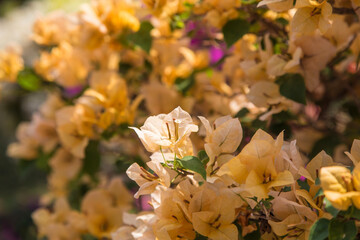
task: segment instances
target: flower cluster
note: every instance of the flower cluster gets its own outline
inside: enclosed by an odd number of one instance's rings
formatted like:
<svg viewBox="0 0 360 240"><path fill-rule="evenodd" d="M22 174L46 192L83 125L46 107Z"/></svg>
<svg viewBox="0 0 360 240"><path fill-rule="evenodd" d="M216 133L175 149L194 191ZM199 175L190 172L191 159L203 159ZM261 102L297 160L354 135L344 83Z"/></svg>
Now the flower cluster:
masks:
<svg viewBox="0 0 360 240"><path fill-rule="evenodd" d="M178 108L167 115L162 114L148 118L141 130L135 129L145 147L153 153L150 162L147 162L148 170L135 163L127 170L127 175L141 187L134 197L149 193L151 197L149 203L155 209L150 221L135 224L145 213L141 212L134 217L135 221L123 226L113 235L113 239L142 239L136 234L142 229L153 229L152 238L165 239L197 239L200 235L212 239L235 239L256 232L263 239L274 239L285 236L285 239L308 239L314 223L320 219L329 219L333 217L324 209L323 196L337 209L345 211L353 204L356 208L359 204L358 171L359 166L356 162L352 177L350 170L334 162L332 158L323 151L309 161L299 152L295 141L289 142L283 141L283 132L275 139L262 130L258 130L248 143L242 149L238 148L242 138L242 129L238 120L229 116L216 119L213 124L213 129L206 118L200 117L206 132L204 149L197 156L189 155L193 150L190 143L191 152L180 156L175 149L166 150L172 133L168 122L161 120L167 117L177 123L180 129L195 129L191 118L181 118L182 115L188 116L186 112ZM350 157L356 156L358 140L355 140ZM188 137L182 133L179 139ZM178 149L184 148L184 145L177 145ZM238 149L238 154L233 154ZM149 149L149 145L155 146Z"/></svg>
<svg viewBox="0 0 360 240"><path fill-rule="evenodd" d="M346 152L354 139L360 136L359 67L360 41L359 0L300 0L93 0L72 13L54 12L35 21L31 38L39 47L39 54L33 59L28 59L17 46L0 51L0 99L6 101L10 94L19 95L46 91L47 99L32 116L30 120L19 125L16 134L16 141L8 146L7 154L22 164L33 164L47 174L48 189L40 198L41 207L32 214L40 236L50 240L75 239L151 240L190 239L309 239L326 238L353 239L359 236L357 228L360 217L360 181L359 177L360 141L354 140L350 153Z"/></svg>

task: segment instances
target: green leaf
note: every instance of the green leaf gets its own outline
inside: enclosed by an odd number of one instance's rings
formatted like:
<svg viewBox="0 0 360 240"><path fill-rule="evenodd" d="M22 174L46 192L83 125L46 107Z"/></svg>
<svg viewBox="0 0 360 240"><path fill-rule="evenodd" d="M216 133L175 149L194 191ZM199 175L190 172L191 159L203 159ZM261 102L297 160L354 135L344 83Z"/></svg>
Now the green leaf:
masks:
<svg viewBox="0 0 360 240"><path fill-rule="evenodd" d="M331 219L328 229L329 229L329 240L351 240L355 239L358 232L357 229L356 224L354 220L350 220L334 218L335 219Z"/></svg>
<svg viewBox="0 0 360 240"><path fill-rule="evenodd" d="M84 240L97 240L99 239L95 237L90 234L85 234L81 236L81 239Z"/></svg>
<svg viewBox="0 0 360 240"><path fill-rule="evenodd" d="M276 82L280 87L280 93L287 98L299 103L304 104L306 104L306 92L305 83L303 77L299 74L287 74L280 76L276 81Z"/></svg>
<svg viewBox="0 0 360 240"><path fill-rule="evenodd" d="M307 181L308 180L302 181L299 179L298 178L297 182L300 187L300 189L303 189L307 191L310 191L310 186Z"/></svg>
<svg viewBox="0 0 360 240"><path fill-rule="evenodd" d="M288 123L284 122L277 122L273 121L270 126L269 129L271 132L277 135L281 133L282 132L284 132L284 138L286 139L290 139L292 135L292 129L290 125Z"/></svg>
<svg viewBox="0 0 360 240"><path fill-rule="evenodd" d="M128 41L139 47L145 51L145 52L149 53L150 50L152 45L152 38L150 34L150 33L153 28L152 24L148 21L145 21L141 23L140 28L136 33L132 33L127 36L127 41Z"/></svg>
<svg viewBox="0 0 360 240"><path fill-rule="evenodd" d="M101 137L107 140L111 139L113 136L118 135L122 135L126 132L129 131L129 124L125 123L123 123L119 125L113 125L109 126L106 130L102 132Z"/></svg>
<svg viewBox="0 0 360 240"><path fill-rule="evenodd" d="M251 23L249 30L250 33L256 34L261 30L261 26L260 22L256 22L252 24Z"/></svg>
<svg viewBox="0 0 360 240"><path fill-rule="evenodd" d="M332 206L332 205L328 199L326 198L324 198L325 206L325 210L329 213L334 217L336 217L340 211L341 210L339 210Z"/></svg>
<svg viewBox="0 0 360 240"><path fill-rule="evenodd" d="M194 85L195 81L194 74L192 74L187 78L177 78L175 81L175 85L178 91L182 92L183 95L185 95L188 90Z"/></svg>
<svg viewBox="0 0 360 240"><path fill-rule="evenodd" d="M321 187L316 194L313 199L317 199L316 198L324 195L323 189Z"/></svg>
<svg viewBox="0 0 360 240"><path fill-rule="evenodd" d="M288 45L284 43L276 43L274 46L274 53L277 54L282 54L287 51L288 47Z"/></svg>
<svg viewBox="0 0 360 240"><path fill-rule="evenodd" d="M132 156L123 154L117 158L115 164L117 173L121 174L125 172L129 168L131 164L136 163L140 164L138 165L146 168L146 165L140 156Z"/></svg>
<svg viewBox="0 0 360 240"><path fill-rule="evenodd" d="M205 70L206 75L208 78L212 78L214 71L213 69L209 68Z"/></svg>
<svg viewBox="0 0 360 240"><path fill-rule="evenodd" d="M354 206L353 207L353 211L350 216L351 217L356 218L354 219L360 220L360 210L358 209Z"/></svg>
<svg viewBox="0 0 360 240"><path fill-rule="evenodd" d="M124 75L128 73L127 72L133 67L131 64L127 63L120 62L118 68L119 66L118 70L119 69L118 71L122 74Z"/></svg>
<svg viewBox="0 0 360 240"><path fill-rule="evenodd" d="M323 218L321 218L315 222L312 226L310 230L309 236L309 240L322 240L327 238L329 234L329 228L330 220Z"/></svg>
<svg viewBox="0 0 360 240"><path fill-rule="evenodd" d="M357 234L357 228L354 220L350 221L349 221L337 219L332 219L329 226L329 240L354 240Z"/></svg>
<svg viewBox="0 0 360 240"><path fill-rule="evenodd" d="M198 153L198 157L200 161L201 161L204 166L209 162L209 158L205 150L200 150Z"/></svg>
<svg viewBox="0 0 360 240"><path fill-rule="evenodd" d="M253 120L251 124L252 124L252 128L256 129L256 130L260 128L261 129L265 130L266 128L266 121L261 121L261 120L257 118L258 119Z"/></svg>
<svg viewBox="0 0 360 240"><path fill-rule="evenodd" d="M289 23L289 21L282 17L278 18L275 19L276 22L282 24L280 25L287 26Z"/></svg>
<svg viewBox="0 0 360 240"><path fill-rule="evenodd" d="M333 219L330 221L329 230L329 240L342 240L344 235L344 222L339 220L340 219Z"/></svg>
<svg viewBox="0 0 360 240"><path fill-rule="evenodd" d="M254 4L257 3L257 0L242 0L241 2L246 5Z"/></svg>
<svg viewBox="0 0 360 240"><path fill-rule="evenodd" d="M340 140L339 136L336 134L330 134L326 136L317 141L314 145L312 151L309 155L310 160L311 159L315 157L320 151L324 150L328 155L332 156L334 153L334 151L335 147L341 143Z"/></svg>
<svg viewBox="0 0 360 240"><path fill-rule="evenodd" d="M198 233L196 233L196 235L195 240L207 240L208 238Z"/></svg>
<svg viewBox="0 0 360 240"><path fill-rule="evenodd" d="M224 37L224 39L228 47L230 47L236 42L244 35L249 32L250 26L250 24L246 21L242 19L236 19L228 21L223 27L222 30Z"/></svg>
<svg viewBox="0 0 360 240"><path fill-rule="evenodd" d="M283 192L287 192L291 191L291 186L286 186L282 188L281 191Z"/></svg>
<svg viewBox="0 0 360 240"><path fill-rule="evenodd" d="M246 116L250 111L246 108L243 108L237 112L234 117L237 118L241 118Z"/></svg>
<svg viewBox="0 0 360 240"><path fill-rule="evenodd" d="M242 234L242 226L237 222L234 223L238 230L238 239L241 240L260 240L261 238L261 234L258 222L255 222L256 226L257 226L257 230L252 232L248 234L243 237Z"/></svg>
<svg viewBox="0 0 360 240"><path fill-rule="evenodd" d="M94 140L90 140L85 150L85 157L83 163L82 174L88 174L94 179L96 179L95 174L99 171L100 165L100 161L101 157L99 149L99 141Z"/></svg>
<svg viewBox="0 0 360 240"><path fill-rule="evenodd" d="M358 232L355 221L353 220L351 221L349 221L344 224L344 231L345 235L344 239L349 240L355 239L357 235Z"/></svg>
<svg viewBox="0 0 360 240"><path fill-rule="evenodd" d="M17 78L17 83L24 89L30 91L35 91L41 88L41 79L33 70L29 68L25 68L25 69L19 72Z"/></svg>
<svg viewBox="0 0 360 240"><path fill-rule="evenodd" d="M182 168L190 170L199 173L206 181L206 171L204 166L200 159L194 156L185 156L185 157L181 159L177 159L177 161L180 165Z"/></svg>
<svg viewBox="0 0 360 240"><path fill-rule="evenodd" d="M72 209L79 210L80 210L81 206L81 202L86 193L90 190L90 187L87 185L80 182L79 179L75 179L69 183L68 186L69 191L68 194L68 201Z"/></svg>
<svg viewBox="0 0 360 240"><path fill-rule="evenodd" d="M182 14L174 15L173 16L170 21L170 27L173 32L176 29L182 29L186 26L185 25L184 21L189 17L190 13L188 12L183 12Z"/></svg>
<svg viewBox="0 0 360 240"><path fill-rule="evenodd" d="M250 233L244 236L244 240L260 240L261 238L261 234L258 224L257 225L257 230Z"/></svg>
<svg viewBox="0 0 360 240"><path fill-rule="evenodd" d="M38 158L36 160L36 164L37 168L38 168L45 171L50 171L49 162L49 161L54 155L57 149L58 148L56 148L51 151L52 152L46 153L41 150L40 151Z"/></svg>

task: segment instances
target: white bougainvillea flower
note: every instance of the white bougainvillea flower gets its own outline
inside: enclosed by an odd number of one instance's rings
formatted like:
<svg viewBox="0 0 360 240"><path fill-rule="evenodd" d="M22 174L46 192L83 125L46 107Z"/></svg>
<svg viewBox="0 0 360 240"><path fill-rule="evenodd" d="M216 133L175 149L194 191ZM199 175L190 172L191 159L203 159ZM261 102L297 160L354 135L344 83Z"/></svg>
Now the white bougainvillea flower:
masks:
<svg viewBox="0 0 360 240"><path fill-rule="evenodd" d="M154 174L149 172L142 167L140 167L137 163L133 163L127 170L126 172L130 179L134 180L140 187L138 191L133 197L138 198L142 195L150 194L155 191L156 185L161 184L167 187L170 187L172 177L169 172L170 170L164 168L161 164L162 163L156 162L151 161L147 163L148 167L154 172Z"/></svg>
<svg viewBox="0 0 360 240"><path fill-rule="evenodd" d="M323 35L331 26L330 20L329 18L332 13L332 6L326 1L321 1L321 2L310 0L301 0L296 2L296 8L298 8L293 18L291 25L292 31L302 33L312 33L318 28Z"/></svg>
<svg viewBox="0 0 360 240"><path fill-rule="evenodd" d="M123 215L123 220L125 225L120 227L116 232L112 233L112 240L133 240L137 239L142 240L146 240L155 239L153 231L152 226L155 222L157 220L157 216L153 213L145 212L141 212L138 214L125 213Z"/></svg>
<svg viewBox="0 0 360 240"><path fill-rule="evenodd" d="M248 100L250 101L259 108L268 109L270 108L270 110L261 116L259 120L265 120L272 115L288 109L291 105L291 101L287 99L283 96L280 93L279 85L272 82L260 81L251 86L250 91L247 95Z"/></svg>
<svg viewBox="0 0 360 240"><path fill-rule="evenodd" d="M199 190L190 201L189 208L189 212L191 212L191 219L194 229L201 234L213 240L223 240L238 239L238 231L236 227L233 223L236 217L236 209L240 207L242 203L239 198L234 197L235 194L225 187L224 188L218 187L214 189L215 185L206 183Z"/></svg>
<svg viewBox="0 0 360 240"><path fill-rule="evenodd" d="M353 142L350 152L345 152L346 155L350 158L354 165L357 165L360 161L360 140L356 139Z"/></svg>
<svg viewBox="0 0 360 240"><path fill-rule="evenodd" d="M206 136L205 140L206 144L204 146L206 152L209 157L208 170L212 172L214 164L218 161L218 167L225 163L232 158L232 154L230 157L226 156L232 153L236 150L240 143L242 139L243 132L239 120L230 116L226 116L216 119L212 126L211 126L209 121L206 118L199 116L199 118L203 124L206 130Z"/></svg>
<svg viewBox="0 0 360 240"><path fill-rule="evenodd" d="M157 152L162 148L163 150L168 149L176 151L187 145L188 140L190 133L198 131L198 126L193 123L191 116L180 107L178 107L168 114L160 114L156 116L152 116L147 119L144 124L140 129L132 127L130 128L135 130L141 141L145 147L149 152Z"/></svg>
<svg viewBox="0 0 360 240"><path fill-rule="evenodd" d="M260 7L266 5L272 10L276 12L283 12L288 10L292 8L293 6L293 1L289 0L262 0L262 1L258 3L257 7Z"/></svg>

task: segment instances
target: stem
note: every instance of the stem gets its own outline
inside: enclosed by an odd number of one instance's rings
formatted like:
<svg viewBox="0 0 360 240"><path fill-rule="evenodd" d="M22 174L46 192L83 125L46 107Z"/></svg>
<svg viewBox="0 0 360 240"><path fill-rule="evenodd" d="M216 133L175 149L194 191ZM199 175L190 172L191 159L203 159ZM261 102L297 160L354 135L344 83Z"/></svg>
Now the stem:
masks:
<svg viewBox="0 0 360 240"><path fill-rule="evenodd" d="M349 14L353 15L356 14L356 10L359 8L354 9L350 8L333 8L333 13L336 14L341 14L341 15L345 14Z"/></svg>
<svg viewBox="0 0 360 240"><path fill-rule="evenodd" d="M160 151L164 160L165 165L169 168L171 168L169 164L168 163L168 162L165 157L162 150L162 148L160 145Z"/></svg>

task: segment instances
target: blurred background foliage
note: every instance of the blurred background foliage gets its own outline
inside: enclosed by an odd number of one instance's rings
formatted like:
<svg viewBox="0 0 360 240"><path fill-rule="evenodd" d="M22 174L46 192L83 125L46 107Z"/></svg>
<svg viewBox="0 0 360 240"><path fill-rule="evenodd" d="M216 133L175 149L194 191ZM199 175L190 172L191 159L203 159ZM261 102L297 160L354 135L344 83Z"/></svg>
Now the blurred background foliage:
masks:
<svg viewBox="0 0 360 240"><path fill-rule="evenodd" d="M26 2L30 1L28 0L0 0L0 16L3 17L7 13L20 6Z"/></svg>
<svg viewBox="0 0 360 240"><path fill-rule="evenodd" d="M34 165L25 163L20 165L14 160L7 157L6 152L7 145L15 140L16 128L19 123L23 121L27 121L31 119L32 112L36 110L45 97L46 93L26 93L16 86L10 86L3 94L0 98L0 209L0 240L32 240L36 239L36 230L31 219L31 212L38 207L38 197L40 193L45 191L46 185L46 177L45 173L37 169ZM76 10L79 5L88 0L39 0L35 1L29 0L0 0L0 47L1 49L10 44L18 44L22 46L24 50L25 61L29 62L33 59L36 46L31 42L30 37L33 22L39 17L51 11L60 9L69 12Z"/></svg>
<svg viewBox="0 0 360 240"><path fill-rule="evenodd" d="M24 162L20 165L14 160L7 157L6 152L7 145L15 140L16 128L20 122L30 120L32 114L44 100L46 93L42 92L31 93L25 92L17 86L10 86L0 97L0 221L0 240L31 240L36 239L36 231L31 219L31 214L38 206L38 196L46 190L46 175L32 164ZM0 50L12 43L20 44L24 50L25 61L29 63L36 56L37 48L31 41L29 37L31 33L32 23L39 17L51 11L60 9L69 12L76 10L78 6L89 0L0 0ZM346 126L349 116L354 119L341 136L334 131L330 132L326 130L327 135L317 140L309 157L315 156L320 150L325 149L328 154L333 155L335 147L342 142L349 146L353 139L359 137L360 115L359 109L354 102L345 98L340 94L337 100L328 105L326 101L318 104L326 106L327 111L322 112L325 116L327 129L334 129L339 126ZM283 112L273 116L269 130L276 135L284 129L287 139L291 133L291 126L286 121L291 122L292 116ZM258 120L248 124L243 116L247 114L240 111L238 115L244 127L244 136L252 136L254 132L245 132L249 129L265 128L266 123ZM318 110L312 108L313 114L317 114ZM344 109L347 114L343 114L339 109ZM345 142L349 138L351 142Z"/></svg>

